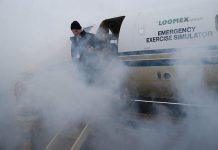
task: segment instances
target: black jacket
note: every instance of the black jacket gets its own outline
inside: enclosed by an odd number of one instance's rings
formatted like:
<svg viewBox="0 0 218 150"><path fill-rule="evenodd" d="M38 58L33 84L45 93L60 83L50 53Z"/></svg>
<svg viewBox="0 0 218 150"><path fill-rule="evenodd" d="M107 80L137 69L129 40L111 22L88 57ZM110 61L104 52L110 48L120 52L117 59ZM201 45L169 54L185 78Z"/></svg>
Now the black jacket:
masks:
<svg viewBox="0 0 218 150"><path fill-rule="evenodd" d="M83 30L80 34L80 36L78 40L76 36L70 37L71 43L72 41L71 48L71 55L72 59L76 59L77 55L80 55L80 57L84 55L87 51L87 49L91 47L95 48L96 44L96 39L95 35L90 33L86 32Z"/></svg>

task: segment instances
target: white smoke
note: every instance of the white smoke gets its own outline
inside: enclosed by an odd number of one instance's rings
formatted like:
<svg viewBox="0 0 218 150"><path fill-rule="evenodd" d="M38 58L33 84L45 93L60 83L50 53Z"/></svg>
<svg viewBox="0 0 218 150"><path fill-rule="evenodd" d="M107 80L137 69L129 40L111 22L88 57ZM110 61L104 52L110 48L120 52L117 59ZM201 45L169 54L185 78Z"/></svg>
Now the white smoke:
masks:
<svg viewBox="0 0 218 150"><path fill-rule="evenodd" d="M196 120L192 114L182 125L176 125L167 121L140 121L136 123L127 117L123 116L117 118L116 109L120 107L119 98L119 89L126 72L120 63L115 60L108 63L103 63L104 68L103 72L99 77L97 84L91 87L86 85L80 75L72 64L68 62L61 64L59 63L70 59L70 44L69 37L71 36L70 23L74 20L78 20L85 27L93 24L107 17L123 14L140 10L151 10L159 8L166 8L180 5L185 6L189 4L194 5L196 0L184 2L172 0L160 1L161 0L149 1L140 0L132 2L109 0L111 1L84 1L66 0L62 1L50 0L33 0L29 1L25 0L16 1L8 0L0 0L0 68L1 72L0 77L0 149L11 150L19 141L19 135L15 129L17 125L13 107L14 101L13 91L15 82L22 79L23 73L28 65L36 64L36 70L35 75L30 81L25 81L28 88L26 99L27 101L31 99L30 107L36 107L42 115L45 122L45 129L52 129L51 136L69 120L77 121L84 118L91 122L98 122L97 137L93 139L91 145L97 149L165 149L165 147L169 149L214 149L217 146L215 141L217 136L216 128L217 122L215 115L218 109L199 109ZM180 81L189 80L189 82L178 82L177 86L180 92L180 96L187 102L200 103L211 105L216 105L216 94L204 85L201 66L177 69ZM168 146L172 137L177 137L170 148ZM193 75L186 76L191 70ZM59 64L52 68L50 64ZM119 126L127 123L127 127ZM210 2L202 0L205 4Z"/></svg>
<svg viewBox="0 0 218 150"><path fill-rule="evenodd" d="M15 104L14 87L16 82L23 79L23 75L30 72L34 74L34 78L23 81L27 89L23 106L36 110L40 114L44 124L44 129L51 130L45 132L51 132L52 137L58 129L62 128L65 123L72 120L79 120L83 118L90 118L88 120L96 120L100 119L105 115L111 112L111 108L115 107L116 100L119 98L119 87L122 80L124 71L122 66L118 61L114 60L110 62L105 62L103 72L99 76L99 83L95 86L88 86L83 80L77 70L72 64L70 58L70 42L69 37L73 35L70 30L70 23L75 19L87 18L85 13L90 14L89 11L81 13L80 8L75 5L77 1L64 1L67 3L55 1L27 1L23 0L18 2L14 1L0 1L1 36L0 38L1 62L0 67L1 71L0 104L1 102L0 117L1 121L0 126L1 131L0 140L1 149L14 149L19 141L21 135L17 132L16 112ZM93 17L80 22L85 26L85 23L95 22L95 18L93 13Z"/></svg>
<svg viewBox="0 0 218 150"><path fill-rule="evenodd" d="M110 119L106 119L103 123L99 123L94 133L95 137L91 138L90 143L94 149L111 149L112 147L117 150L122 149L136 149L140 150L147 149L153 149L158 150L167 149L174 150L178 149L181 150L188 149L186 150L197 149L202 150L206 149L215 150L218 146L216 140L218 133L216 129L218 125L218 120L216 116L218 109L217 94L214 88L209 86L206 78L208 66L204 64L202 57L199 53L200 49L181 49L173 56L180 59L175 63L174 62L175 76L173 85L176 89L180 103L190 104L192 105L183 107L185 115L175 119L162 115L156 118L155 116L140 119L128 116L123 114L114 118L113 123ZM161 113L166 112L167 108L157 106Z"/></svg>
<svg viewBox="0 0 218 150"><path fill-rule="evenodd" d="M183 59L187 62L184 65L184 60L176 65L176 77L177 75L176 83L176 87L178 91L179 96L182 100L183 103L193 104L193 107L187 108L185 110L187 116L184 122L184 131L181 135L181 140L177 143L180 145L180 149L216 149L218 145L214 139L218 136L218 132L216 132L216 128L218 124L218 120L216 116L218 108L218 104L217 97L216 88L213 87L211 82L207 81L212 79L208 77L208 68L215 66L213 65L205 65L203 59L201 54L200 56L200 49L190 49L186 50L181 50L181 52L177 53L176 57ZM204 57L209 54L205 53Z"/></svg>

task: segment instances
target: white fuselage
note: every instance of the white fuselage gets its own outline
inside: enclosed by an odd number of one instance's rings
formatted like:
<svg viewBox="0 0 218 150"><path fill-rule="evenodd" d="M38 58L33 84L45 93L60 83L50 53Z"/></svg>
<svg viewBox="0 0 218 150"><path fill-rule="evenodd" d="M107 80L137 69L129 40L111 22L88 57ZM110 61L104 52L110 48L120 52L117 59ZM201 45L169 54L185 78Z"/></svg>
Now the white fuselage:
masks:
<svg viewBox="0 0 218 150"><path fill-rule="evenodd" d="M137 91L137 95L144 96L165 97L167 98L176 97L176 91L175 82L182 80L179 76L180 76L177 66L181 66L192 69L201 66L202 70L202 82L208 83L212 88L217 88L218 82L218 33L218 8L217 10L218 2L215 2L207 5L207 6L199 4L194 7L186 8L176 8L163 11L164 10L153 12L141 12L129 15L112 18L105 20L99 25L110 28L107 24L116 23L118 30L111 28L112 31L116 32L118 48L118 56L129 68L129 76L128 85L131 90Z"/></svg>

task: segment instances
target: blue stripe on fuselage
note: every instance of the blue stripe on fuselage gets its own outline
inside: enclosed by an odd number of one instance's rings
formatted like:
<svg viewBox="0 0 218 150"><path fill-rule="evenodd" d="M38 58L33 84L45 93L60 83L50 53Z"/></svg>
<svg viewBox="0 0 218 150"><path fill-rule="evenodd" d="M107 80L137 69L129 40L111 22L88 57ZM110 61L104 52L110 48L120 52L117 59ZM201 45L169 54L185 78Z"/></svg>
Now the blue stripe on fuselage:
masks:
<svg viewBox="0 0 218 150"><path fill-rule="evenodd" d="M124 64L128 65L129 66L139 66L137 67L144 66L168 66L180 64L218 64L218 57L212 57L210 58L203 58L196 60L191 60L173 59L151 59L137 60L125 61L124 59ZM124 56L128 56L127 57L132 55L137 56L147 54L157 54L170 53L174 53L182 49L178 49L172 48L170 49L163 49L145 50L132 51L124 52L119 52L118 55L122 57ZM208 46L206 47L192 48L197 50L200 49L204 49L210 51L217 50L218 52L218 46Z"/></svg>
<svg viewBox="0 0 218 150"><path fill-rule="evenodd" d="M218 57L215 57L211 58L203 58L199 60L190 60L174 59L160 59L144 60L128 61L124 61L124 64L128 66L137 67L142 67L159 66L164 66L181 65L187 65L204 64L218 64Z"/></svg>
<svg viewBox="0 0 218 150"><path fill-rule="evenodd" d="M130 51L126 52L118 52L118 55L121 56L136 55L151 54L157 54L168 53L172 53L176 52L180 50L183 50L181 49L177 48L179 49L174 48L170 48L168 49L161 49L145 50ZM213 50L218 50L218 46L209 46L205 47L202 47L192 48L197 50L200 49L205 49L210 51Z"/></svg>

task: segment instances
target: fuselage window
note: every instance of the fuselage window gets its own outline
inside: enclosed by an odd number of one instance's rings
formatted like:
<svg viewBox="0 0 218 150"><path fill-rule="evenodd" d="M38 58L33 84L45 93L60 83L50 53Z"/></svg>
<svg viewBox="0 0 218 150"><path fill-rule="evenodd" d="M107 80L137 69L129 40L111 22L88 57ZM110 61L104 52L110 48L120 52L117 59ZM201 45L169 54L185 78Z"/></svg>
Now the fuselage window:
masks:
<svg viewBox="0 0 218 150"><path fill-rule="evenodd" d="M215 20L216 29L218 32L218 15L216 15Z"/></svg>

